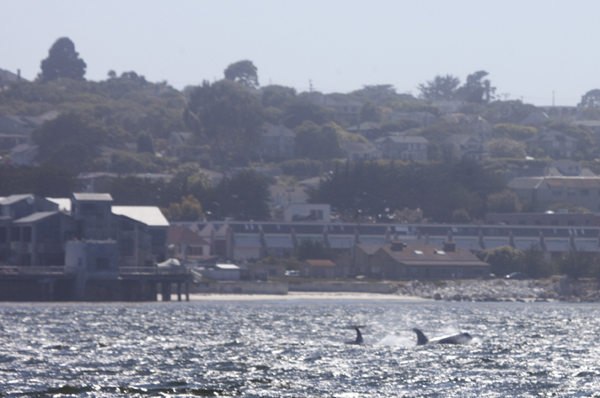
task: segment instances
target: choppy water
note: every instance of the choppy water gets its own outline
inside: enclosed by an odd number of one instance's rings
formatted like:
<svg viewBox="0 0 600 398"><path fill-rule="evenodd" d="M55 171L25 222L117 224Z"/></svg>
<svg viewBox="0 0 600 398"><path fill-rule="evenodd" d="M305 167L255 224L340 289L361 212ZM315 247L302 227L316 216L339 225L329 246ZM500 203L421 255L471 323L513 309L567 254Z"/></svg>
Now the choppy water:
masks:
<svg viewBox="0 0 600 398"><path fill-rule="evenodd" d="M0 304L0 396L233 396L256 397L466 397L600 396L600 305L537 303L411 303L382 301L324 300L293 301L123 304ZM419 327L432 337L460 329L478 337L475 343L463 346L416 346L411 327ZM343 341L354 339L353 325L362 326L366 346L344 345Z"/></svg>

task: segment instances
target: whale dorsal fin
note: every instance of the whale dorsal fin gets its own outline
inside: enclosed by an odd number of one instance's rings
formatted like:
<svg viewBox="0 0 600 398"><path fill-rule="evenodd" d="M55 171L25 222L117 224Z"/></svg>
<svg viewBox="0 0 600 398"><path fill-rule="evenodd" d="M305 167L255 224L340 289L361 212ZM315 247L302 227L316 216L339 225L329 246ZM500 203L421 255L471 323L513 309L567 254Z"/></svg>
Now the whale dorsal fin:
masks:
<svg viewBox="0 0 600 398"><path fill-rule="evenodd" d="M356 333L357 331L357 336L355 342L355 344L363 344L363 338L361 333L358 327L355 327Z"/></svg>
<svg viewBox="0 0 600 398"><path fill-rule="evenodd" d="M413 331L417 334L418 342L417 340L417 345L424 345L428 343L428 339L421 330L417 329L418 328L413 328Z"/></svg>

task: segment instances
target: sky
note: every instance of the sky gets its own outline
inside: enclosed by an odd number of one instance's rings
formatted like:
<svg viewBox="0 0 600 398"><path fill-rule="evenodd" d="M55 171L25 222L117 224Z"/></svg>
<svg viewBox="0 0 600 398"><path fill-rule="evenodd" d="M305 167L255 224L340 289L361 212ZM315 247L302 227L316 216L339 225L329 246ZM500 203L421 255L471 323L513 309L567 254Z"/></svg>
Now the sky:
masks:
<svg viewBox="0 0 600 398"><path fill-rule="evenodd" d="M464 82L468 74L484 70L501 99L517 99L539 106L575 106L586 92L600 87L600 58L598 52L600 0L563 1L547 0L290 0L117 0L0 0L0 68L14 72L20 69L22 77L32 81L40 71L40 62L48 56L49 49L59 37L69 37L87 66L86 79L104 80L111 69L118 73L133 71L154 82L166 81L177 89L223 78L223 71L231 63L248 59L257 67L260 85L276 84L293 87L300 93L312 89L325 93L348 93L367 85L392 84L399 93L419 94L418 85L431 80L437 75L454 75Z"/></svg>

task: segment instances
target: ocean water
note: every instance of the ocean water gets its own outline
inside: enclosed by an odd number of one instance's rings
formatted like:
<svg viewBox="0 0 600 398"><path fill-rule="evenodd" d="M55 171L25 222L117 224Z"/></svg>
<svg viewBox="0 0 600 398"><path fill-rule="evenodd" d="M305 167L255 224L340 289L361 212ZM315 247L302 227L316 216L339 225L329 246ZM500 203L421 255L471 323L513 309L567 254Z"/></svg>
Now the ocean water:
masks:
<svg viewBox="0 0 600 398"><path fill-rule="evenodd" d="M556 303L481 303L407 302L368 300L303 300L233 301L176 303L62 304L0 304L0 396L78 396L83 397L146 396L330 397L600 397L600 305ZM471 344L455 346L417 346L412 327L420 327L430 338L462 330L468 332L476 338ZM355 338L354 326L361 327L366 345L347 345L343 342Z"/></svg>

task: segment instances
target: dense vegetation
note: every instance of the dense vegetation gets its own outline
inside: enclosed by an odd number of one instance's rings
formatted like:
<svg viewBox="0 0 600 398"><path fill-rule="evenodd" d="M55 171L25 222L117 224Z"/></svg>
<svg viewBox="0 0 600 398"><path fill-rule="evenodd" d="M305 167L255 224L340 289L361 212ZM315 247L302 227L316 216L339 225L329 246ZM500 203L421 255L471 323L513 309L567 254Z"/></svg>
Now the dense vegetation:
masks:
<svg viewBox="0 0 600 398"><path fill-rule="evenodd" d="M75 45L69 38L59 38L42 61L40 75L33 83L21 80L0 91L0 115L37 116L49 111L59 111L58 117L45 123L32 133L31 142L40 146L36 159L41 167L19 168L5 166L0 169L0 195L30 192L53 196L65 196L78 187L74 177L82 172L114 172L122 176L106 186L117 203L159 205L174 219L212 217L234 217L244 219L267 219L268 177L238 169L258 164L280 168L290 180L327 175L325 181L310 193L310 201L330 203L346 220L368 217L381 220L395 214L399 219L428 219L440 222L470 222L482 219L486 211L519 211L523 207L506 188L502 173L537 162L544 163L549 159L544 152L527 153L524 141L537 135L543 129L556 130L577 139L576 158L589 162L588 166L600 172L598 147L588 127L547 120L537 127L518 125L536 110L535 106L516 100L498 100L487 71L476 71L463 82L453 75L438 76L418 86L419 97L399 93L390 85L367 86L349 93L296 92L294 88L276 85L260 86L257 67L249 60L234 62L225 68L223 79L178 91L165 82L152 83L134 71L108 72L106 81L85 81L86 64L75 50ZM359 122L376 122L379 126L373 137L396 133L421 136L429 141L429 163L389 161L369 162L342 162L344 142L366 143L364 136L347 132ZM259 157L254 150L260 141L264 123L282 124L296 133L296 159L272 159ZM484 165L454 159L445 145L445 139L460 134L487 136L493 161ZM186 144L193 155L193 165L184 163L190 160L175 156L168 140L171 132L192 132L192 137ZM600 90L591 90L581 98L581 114L590 119L600 119ZM359 107L359 120L352 122L338 118L333 103L353 104ZM198 166L223 172L227 175L218 186L211 187ZM133 173L162 173L175 175L170 182L133 177ZM459 101L460 109L449 115L435 101ZM538 160L524 159L531 155Z"/></svg>

